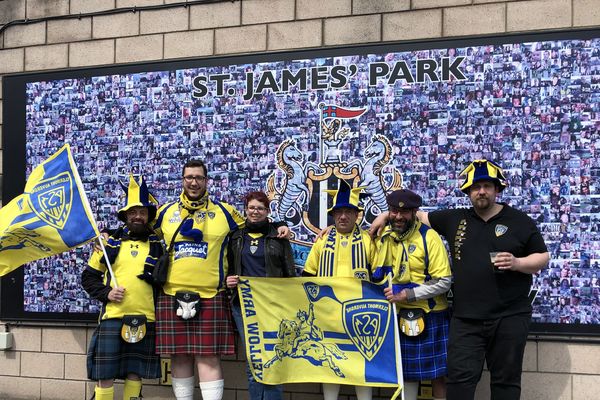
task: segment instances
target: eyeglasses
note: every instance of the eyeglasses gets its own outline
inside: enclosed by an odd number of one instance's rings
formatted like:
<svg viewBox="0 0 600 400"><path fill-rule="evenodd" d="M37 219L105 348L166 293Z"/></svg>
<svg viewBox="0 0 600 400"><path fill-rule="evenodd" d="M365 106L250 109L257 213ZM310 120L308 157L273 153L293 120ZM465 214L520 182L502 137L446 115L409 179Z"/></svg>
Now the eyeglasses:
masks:
<svg viewBox="0 0 600 400"><path fill-rule="evenodd" d="M204 176L194 176L188 175L190 176L184 176L183 178L187 183L191 183L193 181L197 181L195 182L201 183L205 182L207 178Z"/></svg>
<svg viewBox="0 0 600 400"><path fill-rule="evenodd" d="M246 208L248 209L247 210L251 212L264 212L268 210L268 209L264 207L260 207L250 206Z"/></svg>

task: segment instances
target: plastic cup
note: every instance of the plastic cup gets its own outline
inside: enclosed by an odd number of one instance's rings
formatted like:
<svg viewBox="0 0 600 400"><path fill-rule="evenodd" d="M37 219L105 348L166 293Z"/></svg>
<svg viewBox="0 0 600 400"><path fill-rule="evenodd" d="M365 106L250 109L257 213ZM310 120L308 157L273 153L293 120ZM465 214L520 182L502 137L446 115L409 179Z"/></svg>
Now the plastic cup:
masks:
<svg viewBox="0 0 600 400"><path fill-rule="evenodd" d="M500 252L491 252L489 253L490 257L490 260L494 270L494 272L499 273L504 271L499 270L495 265L496 258L497 256Z"/></svg>

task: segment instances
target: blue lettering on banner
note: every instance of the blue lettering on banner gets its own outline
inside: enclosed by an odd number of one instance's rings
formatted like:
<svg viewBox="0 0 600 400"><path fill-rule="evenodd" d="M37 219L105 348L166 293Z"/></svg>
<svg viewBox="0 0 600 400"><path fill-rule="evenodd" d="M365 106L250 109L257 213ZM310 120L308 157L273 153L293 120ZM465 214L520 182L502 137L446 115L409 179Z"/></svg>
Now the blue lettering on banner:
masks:
<svg viewBox="0 0 600 400"><path fill-rule="evenodd" d="M261 355L262 347L262 342L260 334L259 327L257 322L246 322L246 337L247 343L248 361L251 365L254 374L258 380L262 380L263 363ZM244 308L245 317L248 318L256 315L255 308L250 287L247 280L240 280L239 285L240 293Z"/></svg>
<svg viewBox="0 0 600 400"><path fill-rule="evenodd" d="M206 259L208 251L208 246L207 242L202 242L198 243L194 242L179 242L175 244L174 249L175 250L174 257L175 260L183 258L190 257Z"/></svg>
<svg viewBox="0 0 600 400"><path fill-rule="evenodd" d="M251 289L248 284L248 280L240 280L239 285L241 291L241 295L242 301L244 305L244 309L246 318L257 315L256 313L252 297Z"/></svg>

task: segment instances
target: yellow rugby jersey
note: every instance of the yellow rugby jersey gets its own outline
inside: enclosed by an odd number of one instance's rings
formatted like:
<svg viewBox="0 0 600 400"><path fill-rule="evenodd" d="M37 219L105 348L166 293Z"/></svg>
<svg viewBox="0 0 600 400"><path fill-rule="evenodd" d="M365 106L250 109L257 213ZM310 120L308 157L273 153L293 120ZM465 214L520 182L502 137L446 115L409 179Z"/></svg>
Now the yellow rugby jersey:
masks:
<svg viewBox="0 0 600 400"><path fill-rule="evenodd" d="M227 270L227 252L228 234L232 231L243 227L245 220L241 214L229 204L213 201L209 199L204 207L196 211L189 218L193 219L193 229L198 229L202 234L202 238L199 242L178 232L171 255L171 260L166 283L163 288L165 294L174 295L178 291L192 291L197 293L203 298L212 298L220 291L225 289L224 282ZM173 240L173 235L189 211L182 208L178 202L165 204L159 209L154 231L163 237L168 247Z"/></svg>
<svg viewBox="0 0 600 400"><path fill-rule="evenodd" d="M384 275L388 270L393 272L392 284L409 288L424 284L427 280L451 276L451 270L446 250L440 236L432 229L416 220L414 230L405 238L400 241L388 227L377 244L376 257L374 264L375 275ZM448 306L445 292L432 298L401 304L401 308L420 308L428 312L445 310Z"/></svg>
<svg viewBox="0 0 600 400"><path fill-rule="evenodd" d="M149 253L150 245L150 241L138 241L126 240L121 243L120 249L115 262L111 265L117 281L120 286L125 288L124 300L120 303L109 301L106 304L100 320L112 318L121 318L125 315L132 314L144 314L149 322L155 321L155 309L153 293L153 289L151 285L136 276L144 272L144 264ZM108 274L106 266L101 260L103 259L103 251L94 251L87 264L92 268L100 272L104 273L104 283L107 284ZM114 281L110 286L114 286Z"/></svg>
<svg viewBox="0 0 600 400"><path fill-rule="evenodd" d="M326 237L319 238L313 245L304 266L304 271L310 274L320 276L353 277L365 280L369 280L374 246L368 232L361 229L356 225L354 231L348 234L341 234L333 228Z"/></svg>

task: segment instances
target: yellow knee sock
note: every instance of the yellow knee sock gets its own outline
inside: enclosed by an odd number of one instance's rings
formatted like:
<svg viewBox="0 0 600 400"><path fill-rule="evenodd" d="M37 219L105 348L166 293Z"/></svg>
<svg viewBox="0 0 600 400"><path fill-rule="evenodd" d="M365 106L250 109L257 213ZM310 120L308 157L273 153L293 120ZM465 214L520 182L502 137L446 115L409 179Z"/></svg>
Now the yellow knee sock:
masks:
<svg viewBox="0 0 600 400"><path fill-rule="evenodd" d="M113 400L114 392L114 386L112 387L106 388L102 388L96 385L95 390L95 400Z"/></svg>
<svg viewBox="0 0 600 400"><path fill-rule="evenodd" d="M123 400L127 400L136 399L139 397L141 391L142 385L142 381L137 381L126 379L124 383Z"/></svg>

